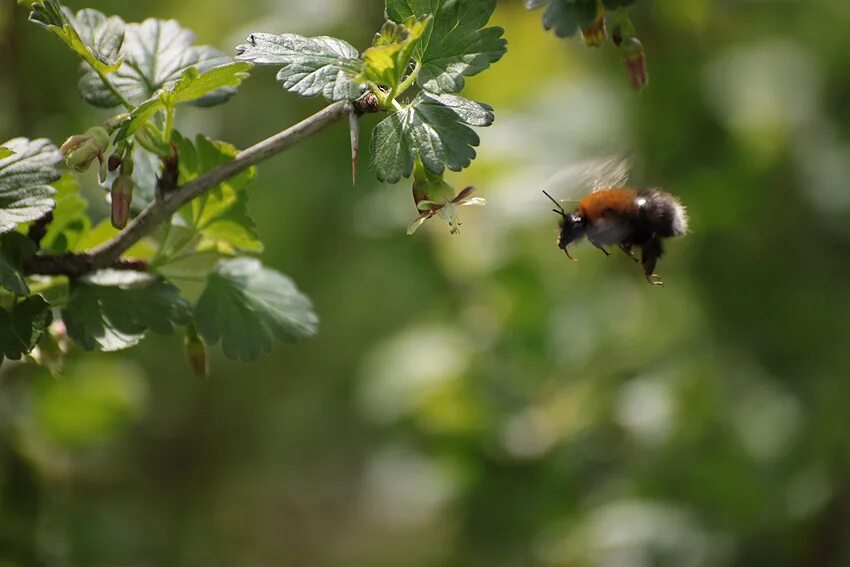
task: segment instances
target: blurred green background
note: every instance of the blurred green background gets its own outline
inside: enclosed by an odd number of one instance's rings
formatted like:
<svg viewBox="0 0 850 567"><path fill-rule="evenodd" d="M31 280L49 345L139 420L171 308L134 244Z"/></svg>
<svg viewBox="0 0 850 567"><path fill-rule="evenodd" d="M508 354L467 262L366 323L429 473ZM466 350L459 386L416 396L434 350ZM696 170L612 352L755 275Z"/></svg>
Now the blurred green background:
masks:
<svg viewBox="0 0 850 567"><path fill-rule="evenodd" d="M0 372L0 566L544 565L595 566L850 565L850 141L850 4L845 0L774 1L642 0L632 12L648 54L651 86L633 93L615 49L591 50L543 32L539 13L527 13L519 0L501 0L494 23L506 27L510 53L490 71L469 81L466 96L495 105L498 122L482 133L479 159L454 181L477 186L488 207L462 211L465 224L457 237L435 221L410 238L403 231L415 215L408 185L379 186L363 167L356 188L349 183L348 134L340 124L261 166L250 204L266 247L264 262L290 275L314 300L323 322L317 339L281 347L255 365L230 362L215 353L209 379L191 376L177 337L150 337L137 350L107 355L74 355L60 380L32 366L4 366ZM671 243L659 269L668 286L653 289L629 260L582 247L573 265L554 247L556 217L539 189L558 168L613 153L631 155L636 185L659 185L681 197L692 217L692 235ZM177 18L204 42L228 51L252 31L337 35L363 49L383 20L380 0L144 0L67 1L72 8L93 7L133 22L146 17ZM53 37L27 22L24 10L5 0L0 7L0 138L47 136L57 143L105 117L78 99L75 58ZM186 135L203 132L245 147L319 109L323 102L286 95L274 80L274 69L259 68L231 102L214 110L183 110L179 127ZM93 210L105 215L101 192L89 187Z"/></svg>

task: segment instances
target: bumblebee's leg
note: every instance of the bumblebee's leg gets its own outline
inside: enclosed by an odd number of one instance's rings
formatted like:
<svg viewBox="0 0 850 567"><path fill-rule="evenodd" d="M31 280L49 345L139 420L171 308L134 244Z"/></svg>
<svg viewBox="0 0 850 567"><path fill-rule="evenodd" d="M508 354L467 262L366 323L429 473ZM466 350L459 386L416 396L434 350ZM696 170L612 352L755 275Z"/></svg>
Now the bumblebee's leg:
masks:
<svg viewBox="0 0 850 567"><path fill-rule="evenodd" d="M654 273L658 261L661 257L663 253L663 249L661 241L657 236L652 236L642 247L642 256L641 261L644 271L645 276L648 282L654 285L663 285L663 282L658 275Z"/></svg>
<svg viewBox="0 0 850 567"><path fill-rule="evenodd" d="M602 246L592 241L591 242L594 247L595 247L602 251L606 256L606 257L610 257L610 253Z"/></svg>
<svg viewBox="0 0 850 567"><path fill-rule="evenodd" d="M640 260L634 253L632 249L633 245L631 244L622 244L618 247L635 262L640 262Z"/></svg>

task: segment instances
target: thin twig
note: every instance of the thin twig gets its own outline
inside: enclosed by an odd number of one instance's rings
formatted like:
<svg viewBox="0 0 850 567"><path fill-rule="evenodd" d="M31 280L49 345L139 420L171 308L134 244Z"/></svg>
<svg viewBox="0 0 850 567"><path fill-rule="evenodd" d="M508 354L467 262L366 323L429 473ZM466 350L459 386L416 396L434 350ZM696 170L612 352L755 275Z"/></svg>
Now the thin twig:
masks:
<svg viewBox="0 0 850 567"><path fill-rule="evenodd" d="M355 109L351 102L341 101L332 104L297 124L239 153L234 159L211 170L150 204L113 239L99 246L81 253L55 256L37 256L31 259L24 268L27 274L61 275L78 276L94 270L111 267L125 267L120 259L121 255L149 233L157 226L168 219L185 204L205 193L227 179L289 148L319 132L329 125L349 115Z"/></svg>

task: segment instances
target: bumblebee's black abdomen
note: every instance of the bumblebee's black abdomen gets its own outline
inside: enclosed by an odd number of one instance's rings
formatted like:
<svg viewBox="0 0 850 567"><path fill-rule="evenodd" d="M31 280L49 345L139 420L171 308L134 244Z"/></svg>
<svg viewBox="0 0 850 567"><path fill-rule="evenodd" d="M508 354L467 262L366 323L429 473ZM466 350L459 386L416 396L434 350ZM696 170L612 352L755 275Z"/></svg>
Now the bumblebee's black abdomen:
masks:
<svg viewBox="0 0 850 567"><path fill-rule="evenodd" d="M684 208L672 195L659 190L644 190L636 192L635 201L639 211L635 237L637 241L650 238L653 234L664 238L684 235L687 231L687 218Z"/></svg>

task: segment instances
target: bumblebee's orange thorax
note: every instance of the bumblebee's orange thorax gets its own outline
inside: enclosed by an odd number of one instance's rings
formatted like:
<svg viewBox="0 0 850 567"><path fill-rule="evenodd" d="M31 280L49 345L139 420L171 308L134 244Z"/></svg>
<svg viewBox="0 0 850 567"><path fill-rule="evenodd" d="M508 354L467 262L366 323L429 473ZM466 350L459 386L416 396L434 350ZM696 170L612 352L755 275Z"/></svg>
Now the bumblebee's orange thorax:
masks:
<svg viewBox="0 0 850 567"><path fill-rule="evenodd" d="M607 189L600 189L581 200L579 204L579 211L587 220L594 221L608 215L625 216L630 216L637 213L637 205L635 201L635 191L630 189L616 188L611 188Z"/></svg>

